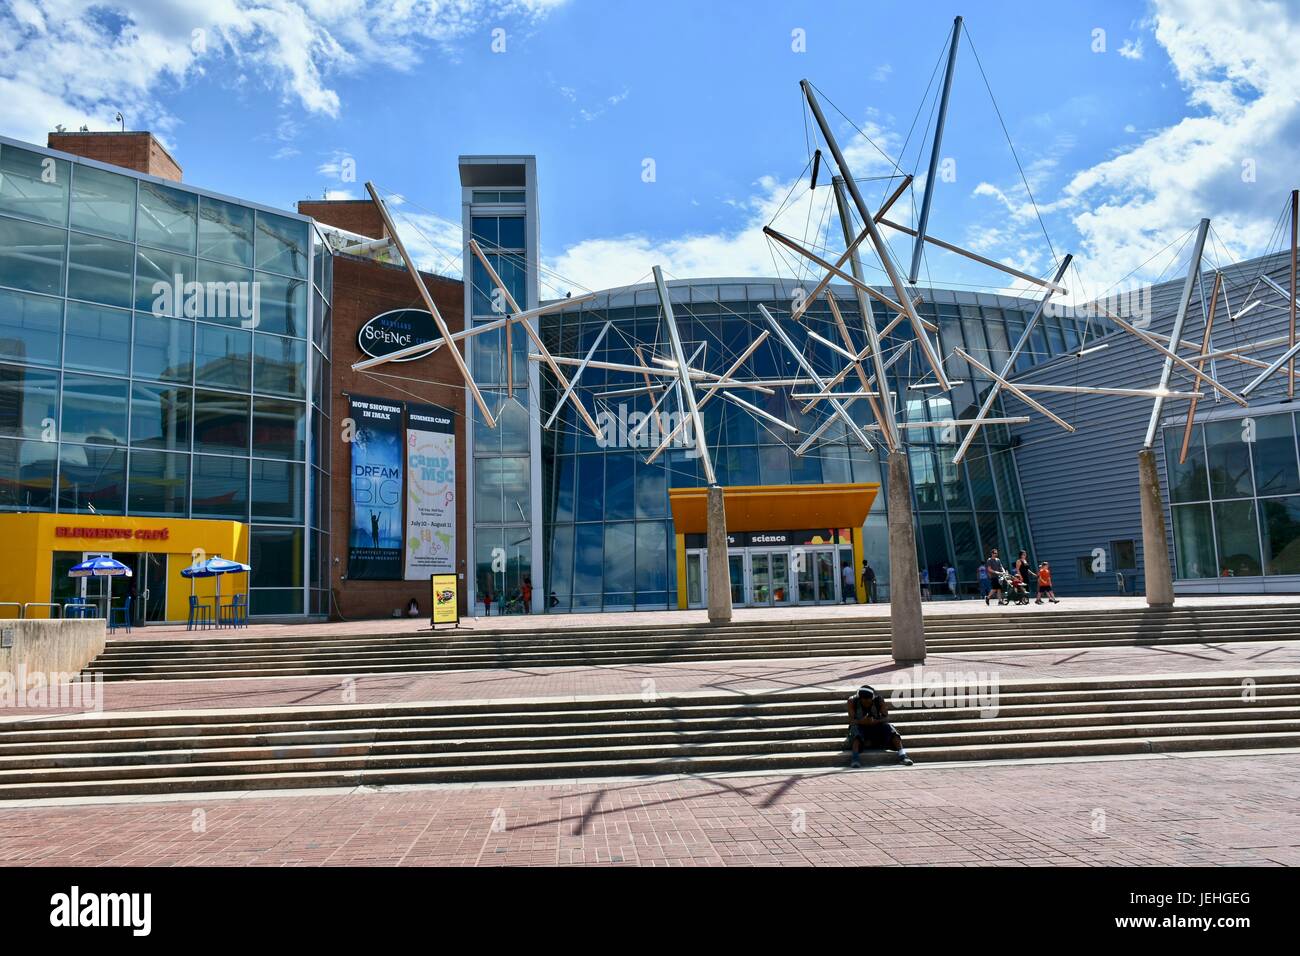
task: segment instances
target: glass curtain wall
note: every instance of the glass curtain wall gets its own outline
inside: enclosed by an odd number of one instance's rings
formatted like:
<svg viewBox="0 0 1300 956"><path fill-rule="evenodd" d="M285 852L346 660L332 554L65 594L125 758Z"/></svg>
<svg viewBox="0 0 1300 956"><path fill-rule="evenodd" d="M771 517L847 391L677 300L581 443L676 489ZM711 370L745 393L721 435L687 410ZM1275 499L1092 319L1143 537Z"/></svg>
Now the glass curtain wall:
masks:
<svg viewBox="0 0 1300 956"><path fill-rule="evenodd" d="M306 538L328 530L309 503L319 501L330 470L315 449L308 464L309 402L320 412L328 391L329 256L313 259L309 220L259 209L188 189L0 142L0 510L233 519L251 524L251 614L302 614L307 607ZM314 298L317 328L308 339Z"/></svg>
<svg viewBox="0 0 1300 956"><path fill-rule="evenodd" d="M668 488L704 485L701 466L683 450L668 451L647 465L661 433L657 414L638 430L652 403L647 395L630 394L594 401L593 394L645 385L634 373L588 368L582 375L582 396L593 416L607 416L619 441L602 449L567 403L553 428L542 433L545 552L556 611L676 607L678 585ZM953 429L908 429L906 435L912 474L920 564L939 582L945 562L955 565L964 590L975 590L975 568L989 548L1030 549L1030 538L1007 427L983 427L962 466L951 463L960 437ZM792 452L822 422L825 407L804 412L805 402L791 397L799 389L777 388L772 396L756 392L744 398L801 430L795 438L726 401L710 401L702 410L707 440L721 485L880 482L883 490L864 528L865 553L880 577L882 597L888 595L889 569L885 515L885 471L878 450L865 451L838 422L830 424L822 443L800 457ZM671 283L674 310L688 353L704 344L704 367L721 373L765 325L757 304L788 314L791 289L778 282L720 283ZM556 354L585 357L607 319L614 324L593 357L605 362L640 364L632 346L661 336L658 299L653 289L643 288L600 298L542 319L542 337ZM1018 334L1011 321L1025 322L1029 310L1009 309L1001 299L999 306L922 306L922 313L939 324L945 353L958 345L977 357L1007 355ZM891 368L891 386L901 395L900 418L929 423L972 414L990 382L974 380L964 366L950 374L969 383L949 394L907 387L926 378L920 359L910 353ZM791 377L800 373L794 361L770 337L745 365L746 377ZM820 370L839 370L843 358L806 337L800 325L786 328ZM806 326L838 343L839 330L825 302L817 302L806 313ZM838 303L851 328L859 327L855 299L848 290L838 290ZM543 374L543 421L559 396L553 379ZM870 409L861 400L846 406L857 424L871 423ZM907 340L900 332L885 345L892 350Z"/></svg>
<svg viewBox="0 0 1300 956"><path fill-rule="evenodd" d="M1180 463L1184 427L1172 425L1163 431L1178 579L1190 580L1222 577L1300 575L1300 455L1294 414L1287 412L1201 422L1193 427L1185 462Z"/></svg>

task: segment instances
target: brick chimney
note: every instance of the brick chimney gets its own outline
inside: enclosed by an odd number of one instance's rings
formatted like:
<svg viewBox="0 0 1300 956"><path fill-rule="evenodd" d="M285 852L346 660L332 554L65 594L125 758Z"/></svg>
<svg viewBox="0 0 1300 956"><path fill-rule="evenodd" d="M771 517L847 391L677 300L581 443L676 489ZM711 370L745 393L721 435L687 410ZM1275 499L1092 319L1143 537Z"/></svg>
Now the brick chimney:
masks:
<svg viewBox="0 0 1300 956"><path fill-rule="evenodd" d="M320 223L373 239L382 239L388 236L381 216L371 199L359 200L302 200L297 203L297 210L300 215L308 216Z"/></svg>
<svg viewBox="0 0 1300 956"><path fill-rule="evenodd" d="M127 131L77 132L49 132L46 145L50 148L176 182L182 181L182 169L152 134L147 131Z"/></svg>

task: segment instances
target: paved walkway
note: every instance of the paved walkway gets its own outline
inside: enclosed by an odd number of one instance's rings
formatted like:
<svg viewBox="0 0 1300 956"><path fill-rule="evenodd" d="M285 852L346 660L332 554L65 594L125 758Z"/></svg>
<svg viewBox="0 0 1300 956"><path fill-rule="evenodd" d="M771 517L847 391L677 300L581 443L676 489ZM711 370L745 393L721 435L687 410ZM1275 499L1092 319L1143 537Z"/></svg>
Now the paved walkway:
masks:
<svg viewBox="0 0 1300 956"><path fill-rule="evenodd" d="M1300 754L1102 760L1036 764L895 768L794 776L608 782L518 787L422 788L209 799L135 800L70 807L0 808L0 865L554 865L558 864L701 865L1300 865Z"/></svg>
<svg viewBox="0 0 1300 956"><path fill-rule="evenodd" d="M429 629L428 619L384 619L306 624L251 624L248 628L187 631L184 625L137 627L129 634L120 628L111 636L111 640L197 640L210 641L251 637L312 636L324 639L379 634L412 634ZM708 624L707 610L674 610L575 614L494 616L489 618L463 618L460 632L490 633L545 628L610 628ZM886 619L890 606L846 604L779 608L737 608L733 613L733 621L766 623L790 621L864 619ZM1135 611L1148 609L1143 597L1094 597L1065 599L1061 603L999 609L1007 613L1050 616L1055 613L1120 609ZM1300 595L1180 596L1177 608L1238 606L1268 604L1300 604ZM959 614L993 613L998 609L986 607L982 601L937 598L922 605L925 617ZM450 636L456 632L446 625L438 630Z"/></svg>
<svg viewBox="0 0 1300 956"><path fill-rule="evenodd" d="M515 668L359 676L354 678L318 676L198 680L103 682L103 711L330 706L349 704L615 695L639 697L650 691L658 694L854 687L866 682L887 688L897 673L913 678L913 668L896 665L888 656L856 658L821 658L766 661L728 661L549 668ZM1001 681L1268 670L1300 671L1300 642L1245 642L1154 647L1113 647L1010 652L931 654L924 673L955 674L983 671ZM0 708L0 722L97 708L91 706L35 709Z"/></svg>

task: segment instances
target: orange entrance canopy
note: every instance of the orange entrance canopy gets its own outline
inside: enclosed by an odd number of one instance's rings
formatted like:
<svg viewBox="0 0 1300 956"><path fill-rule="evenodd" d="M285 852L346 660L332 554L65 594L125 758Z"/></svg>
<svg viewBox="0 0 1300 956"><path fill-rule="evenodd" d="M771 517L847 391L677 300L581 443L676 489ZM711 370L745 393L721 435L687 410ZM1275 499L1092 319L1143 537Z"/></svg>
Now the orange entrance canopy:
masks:
<svg viewBox="0 0 1300 956"><path fill-rule="evenodd" d="M732 532L832 528L861 528L880 489L878 482L810 485L731 486L723 489L727 531ZM670 505L676 535L707 533L707 487L669 489Z"/></svg>

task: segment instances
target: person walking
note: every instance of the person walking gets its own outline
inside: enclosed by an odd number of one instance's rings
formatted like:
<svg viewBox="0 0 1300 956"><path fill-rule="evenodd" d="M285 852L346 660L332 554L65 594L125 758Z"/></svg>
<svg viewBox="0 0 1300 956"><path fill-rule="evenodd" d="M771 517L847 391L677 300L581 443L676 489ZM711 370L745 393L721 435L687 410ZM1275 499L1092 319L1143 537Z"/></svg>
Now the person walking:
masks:
<svg viewBox="0 0 1300 956"><path fill-rule="evenodd" d="M992 592L996 591L1000 598L1002 593L1002 576L1006 574L1006 569L1000 560L998 548L992 548L985 564L989 585L989 591L984 594L986 606L990 600Z"/></svg>
<svg viewBox="0 0 1300 956"><path fill-rule="evenodd" d="M1059 603L1054 594L1049 562L1040 562L1037 576L1038 590L1036 604L1042 604L1045 595L1051 603Z"/></svg>
<svg viewBox="0 0 1300 956"><path fill-rule="evenodd" d="M928 568L923 568L920 572L920 583L921 597L923 601L928 601L931 599L930 586L930 578Z"/></svg>
<svg viewBox="0 0 1300 956"><path fill-rule="evenodd" d="M856 581L851 562L846 562L841 569L842 598L841 603L857 603L856 592Z"/></svg>
<svg viewBox="0 0 1300 956"><path fill-rule="evenodd" d="M954 566L950 565L946 565L945 577L950 596L954 600L958 599L958 581L957 572Z"/></svg>
<svg viewBox="0 0 1300 956"><path fill-rule="evenodd" d="M523 613L528 614L531 610L531 605L533 590L530 576L524 576L522 580L521 594L523 607Z"/></svg>
<svg viewBox="0 0 1300 956"><path fill-rule="evenodd" d="M868 603L874 604L878 602L878 598L876 584L876 571L870 566L869 561L864 559L863 564L862 575L861 575Z"/></svg>
<svg viewBox="0 0 1300 956"><path fill-rule="evenodd" d="M977 578L980 596L988 603L988 599L990 592L990 581L987 566L984 564L980 564L977 569Z"/></svg>
<svg viewBox="0 0 1300 956"><path fill-rule="evenodd" d="M1027 584L1035 579L1036 572L1032 570L1031 565L1025 550L1020 550L1014 565L1014 573L1020 575L1023 580Z"/></svg>

